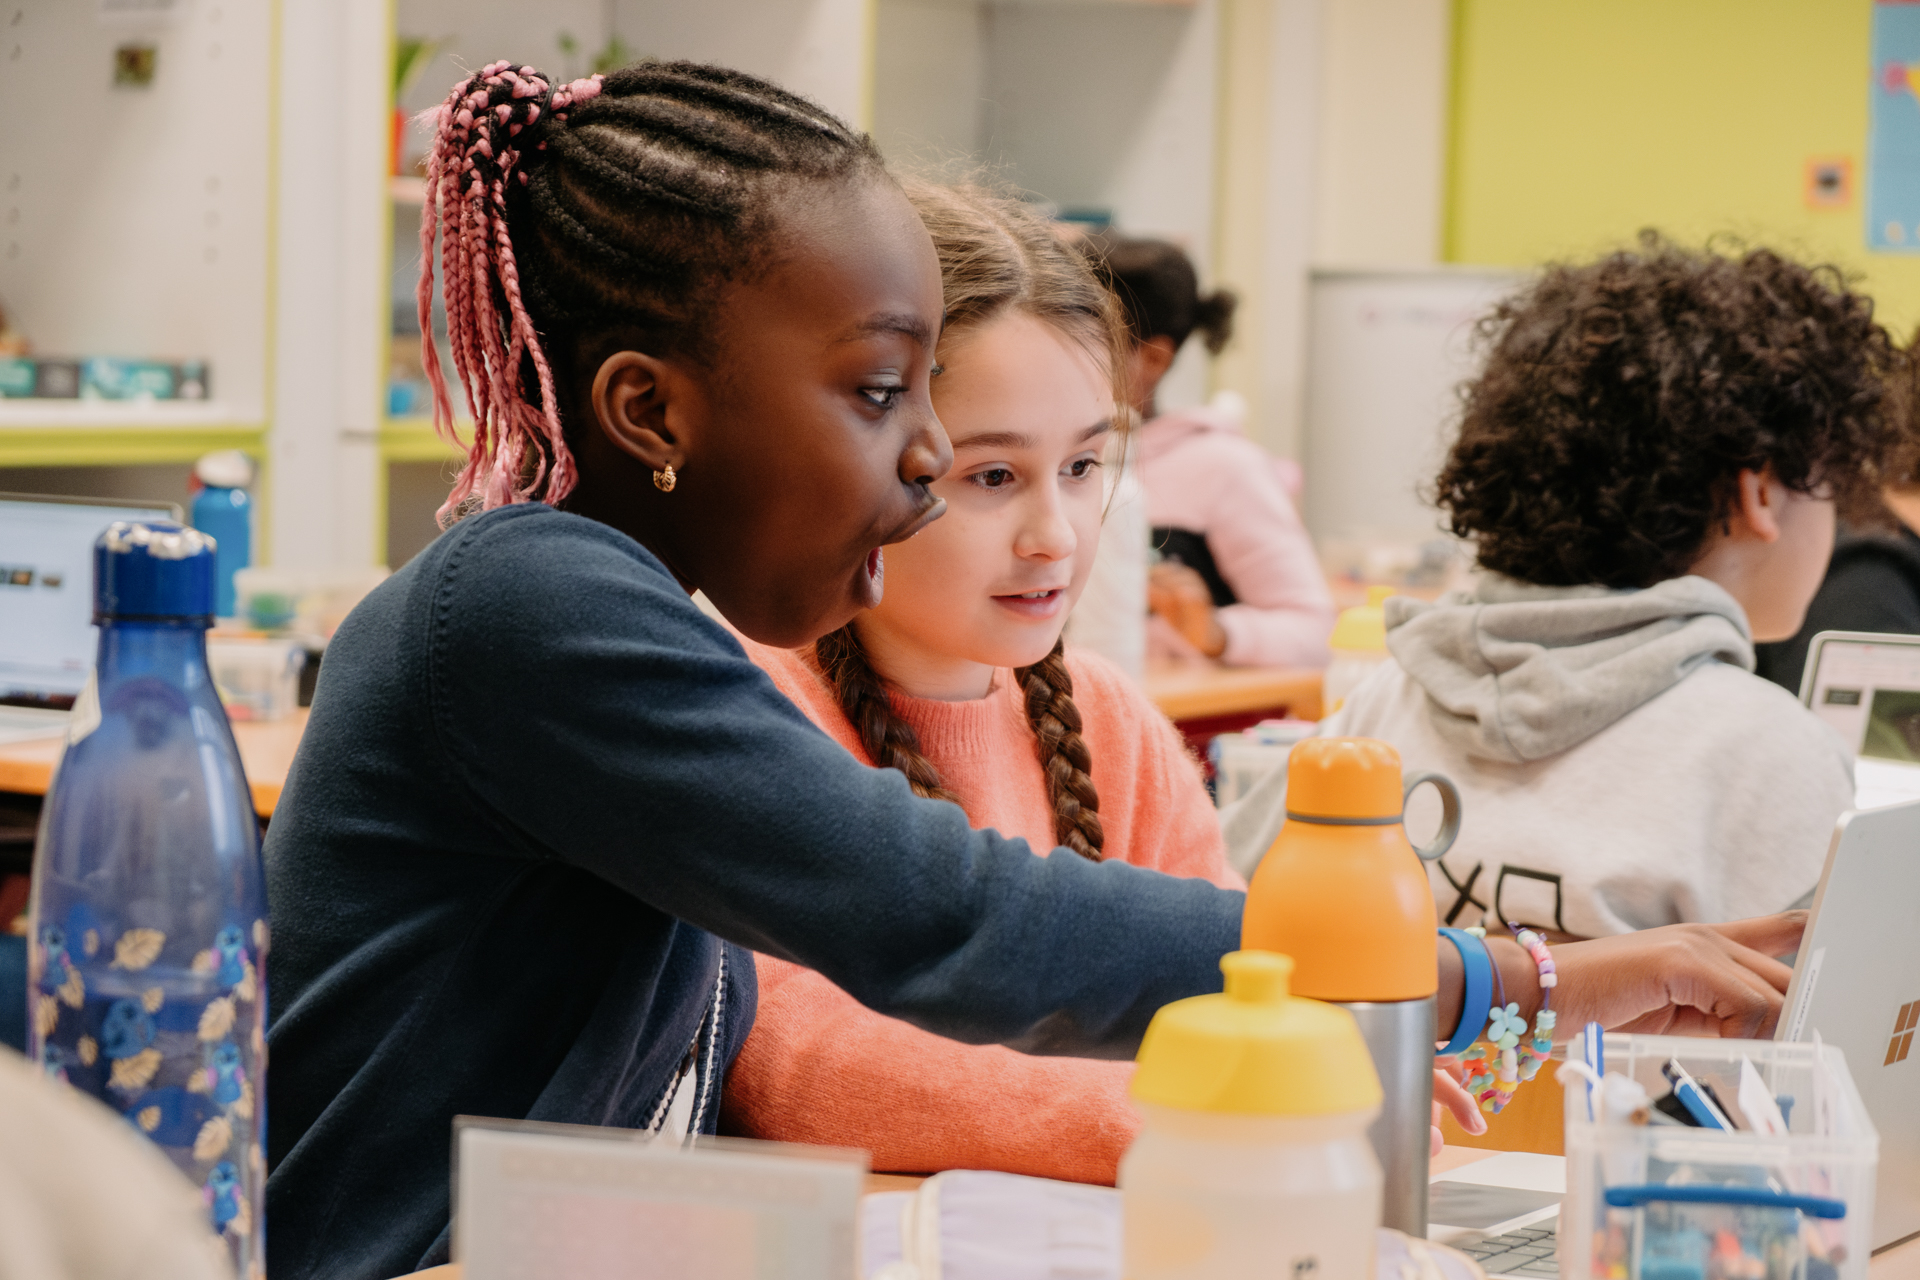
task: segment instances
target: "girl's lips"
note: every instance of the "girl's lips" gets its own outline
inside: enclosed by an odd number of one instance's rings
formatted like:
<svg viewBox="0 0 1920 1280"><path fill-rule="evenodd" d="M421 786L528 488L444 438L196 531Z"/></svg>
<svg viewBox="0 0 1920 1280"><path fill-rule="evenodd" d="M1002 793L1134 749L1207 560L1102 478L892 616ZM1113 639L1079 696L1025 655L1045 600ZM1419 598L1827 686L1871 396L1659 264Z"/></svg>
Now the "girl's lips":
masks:
<svg viewBox="0 0 1920 1280"><path fill-rule="evenodd" d="M947 506L946 499L929 495L928 500L917 515L912 518L884 540L885 545L904 541L914 536L945 513Z"/></svg>
<svg viewBox="0 0 1920 1280"><path fill-rule="evenodd" d="M884 592L884 558L883 547L874 547L868 554L856 576L855 593L863 609L871 609L881 602Z"/></svg>
<svg viewBox="0 0 1920 1280"><path fill-rule="evenodd" d="M1052 588L1031 592L992 596L994 602L1022 619L1037 621L1053 618L1063 611L1066 601L1064 588Z"/></svg>

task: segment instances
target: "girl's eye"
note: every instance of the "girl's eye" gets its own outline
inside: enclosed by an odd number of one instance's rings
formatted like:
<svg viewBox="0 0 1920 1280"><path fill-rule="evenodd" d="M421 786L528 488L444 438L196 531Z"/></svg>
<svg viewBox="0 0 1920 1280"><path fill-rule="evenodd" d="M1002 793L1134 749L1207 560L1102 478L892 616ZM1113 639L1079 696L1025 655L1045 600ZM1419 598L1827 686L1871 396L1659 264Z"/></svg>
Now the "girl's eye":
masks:
<svg viewBox="0 0 1920 1280"><path fill-rule="evenodd" d="M871 386L861 388L859 394L873 407L883 410L888 410L894 407L907 390L905 386Z"/></svg>
<svg viewBox="0 0 1920 1280"><path fill-rule="evenodd" d="M1004 486L1012 481L1014 477L1012 471L1006 468L992 468L975 474L973 478L975 482L988 489L996 489Z"/></svg>
<svg viewBox="0 0 1920 1280"><path fill-rule="evenodd" d="M1075 479L1085 479L1092 475L1101 465L1099 460L1091 458L1075 459L1069 466L1068 470L1071 477Z"/></svg>

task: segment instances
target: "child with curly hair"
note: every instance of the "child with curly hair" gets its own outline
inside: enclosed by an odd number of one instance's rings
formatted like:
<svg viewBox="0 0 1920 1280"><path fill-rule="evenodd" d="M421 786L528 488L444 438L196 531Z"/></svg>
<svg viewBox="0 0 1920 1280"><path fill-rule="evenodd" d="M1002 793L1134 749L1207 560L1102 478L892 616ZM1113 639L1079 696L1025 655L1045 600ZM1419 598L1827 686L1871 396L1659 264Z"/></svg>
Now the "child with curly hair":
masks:
<svg viewBox="0 0 1920 1280"><path fill-rule="evenodd" d="M1754 675L1754 643L1794 634L1834 548L1836 515L1869 508L1900 427L1889 394L1897 353L1864 298L1831 269L1806 267L1761 248L1738 255L1684 250L1647 233L1637 247L1582 266L1556 266L1482 322L1487 364L1463 391L1464 417L1435 489L1455 533L1474 542L1480 572L1472 589L1430 604L1400 597L1387 603L1391 662L1353 694L1322 732L1380 737L1399 747L1409 772L1437 769L1460 784L1466 818L1460 841L1430 872L1442 920L1456 924L1517 922L1563 935L1602 936L1676 922L1717 922L1787 907L1815 887L1834 821L1853 801L1850 757L1838 738L1784 690ZM1241 826L1278 827L1274 781L1236 821Z"/></svg>

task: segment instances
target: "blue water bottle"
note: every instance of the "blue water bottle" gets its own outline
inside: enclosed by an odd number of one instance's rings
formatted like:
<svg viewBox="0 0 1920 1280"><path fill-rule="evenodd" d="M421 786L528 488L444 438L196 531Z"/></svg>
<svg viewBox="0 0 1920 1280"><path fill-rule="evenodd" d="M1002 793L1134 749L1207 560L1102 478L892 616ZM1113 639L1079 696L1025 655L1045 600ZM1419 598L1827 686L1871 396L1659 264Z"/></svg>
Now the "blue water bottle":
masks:
<svg viewBox="0 0 1920 1280"><path fill-rule="evenodd" d="M214 611L215 545L203 532L162 521L114 523L95 543L95 619L100 629L95 673L75 702L65 751L46 797L33 868L27 998L30 1054L52 1076L98 1098L150 1139L204 1192L210 1226L228 1245L240 1278L264 1274L263 1223L267 913L258 827L237 746L209 674L204 637Z"/></svg>
<svg viewBox="0 0 1920 1280"><path fill-rule="evenodd" d="M190 512L192 527L210 535L216 542L215 612L221 617L234 617L236 606L234 574L251 563L251 502L246 488L253 480L253 463L239 450L223 450L204 455L195 463L195 478L204 486L193 500Z"/></svg>

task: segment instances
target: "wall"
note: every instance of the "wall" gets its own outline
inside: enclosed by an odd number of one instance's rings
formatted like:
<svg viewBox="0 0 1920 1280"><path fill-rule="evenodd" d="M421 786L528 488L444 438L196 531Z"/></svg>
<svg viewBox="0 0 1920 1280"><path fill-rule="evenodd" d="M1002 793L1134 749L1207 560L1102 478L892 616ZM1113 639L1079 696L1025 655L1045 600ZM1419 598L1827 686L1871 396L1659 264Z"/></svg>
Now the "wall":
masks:
<svg viewBox="0 0 1920 1280"><path fill-rule="evenodd" d="M1178 0L1172 3L1045 3L1026 0L877 0L873 130L891 165L937 178L983 178L1015 187L1064 209L1105 210L1127 234L1163 236L1186 248L1206 276L1213 260L1220 0ZM1207 393L1208 356L1193 343L1163 381L1159 399L1166 408L1198 403Z"/></svg>
<svg viewBox="0 0 1920 1280"><path fill-rule="evenodd" d="M1439 261L1445 183L1451 18L1451 0L1326 0L1321 41L1322 59L1315 181L1314 263L1319 267L1364 268L1424 266Z"/></svg>
<svg viewBox="0 0 1920 1280"><path fill-rule="evenodd" d="M979 161L985 131L987 11L977 0L879 0L877 7L873 122L874 138L892 165L937 178L963 178Z"/></svg>
<svg viewBox="0 0 1920 1280"><path fill-rule="evenodd" d="M389 135L388 11L385 0L281 0L278 82L289 96L272 115L277 131L271 420L267 451L265 525L256 558L283 567L363 566L376 562L377 437L383 405L380 333L389 316L379 271L388 224L385 166ZM327 85L324 96L302 87Z"/></svg>
<svg viewBox="0 0 1920 1280"><path fill-rule="evenodd" d="M1859 271L1890 322L1907 329L1920 320L1920 258L1866 252L1859 187L1869 92L1869 0L1619 0L1543 3L1538 0L1459 0L1454 131L1445 256L1456 262L1528 265L1560 256L1594 254L1651 225L1688 242L1726 231ZM1854 161L1856 190L1851 207L1830 211L1808 209L1803 200L1804 165L1813 157L1846 156Z"/></svg>
<svg viewBox="0 0 1920 1280"><path fill-rule="evenodd" d="M401 34L447 40L445 48L407 96L406 105L415 111L438 103L461 76L461 65L475 69L498 57L529 64L555 75L584 74L593 56L616 31L635 57L688 58L722 63L770 78L850 120L864 122L869 114L868 52L871 42L870 0L700 0L696 4L663 0L544 0L532 6L495 0L397 0L397 28ZM562 30L572 35L582 51L569 66L556 41Z"/></svg>

